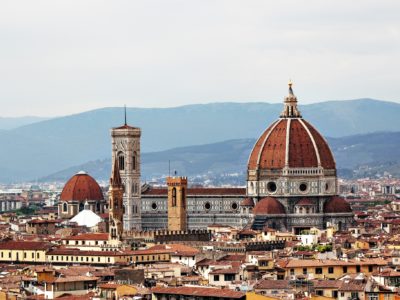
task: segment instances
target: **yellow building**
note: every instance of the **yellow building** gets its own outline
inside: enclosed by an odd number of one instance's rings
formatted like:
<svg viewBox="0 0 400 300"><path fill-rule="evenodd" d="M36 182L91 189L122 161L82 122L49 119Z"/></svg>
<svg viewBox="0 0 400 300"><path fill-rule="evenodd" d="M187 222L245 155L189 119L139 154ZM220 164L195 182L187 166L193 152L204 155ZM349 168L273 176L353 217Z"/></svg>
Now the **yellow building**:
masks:
<svg viewBox="0 0 400 300"><path fill-rule="evenodd" d="M363 274L368 275L375 271L377 271L379 267L386 266L387 262L382 259L373 259L351 260L347 261L339 260L297 260L293 259L287 261L281 262L280 265L285 271L285 277L289 279L293 277L302 276L308 276L317 279L337 279L342 276L348 274L365 273Z"/></svg>
<svg viewBox="0 0 400 300"><path fill-rule="evenodd" d="M246 295L246 300L275 300L280 299L282 298L266 296L254 293L255 292L247 292Z"/></svg>
<svg viewBox="0 0 400 300"><path fill-rule="evenodd" d="M46 253L52 246L51 244L42 242L20 241L9 241L5 242L0 242L0 262L5 262L28 263L46 263Z"/></svg>
<svg viewBox="0 0 400 300"><path fill-rule="evenodd" d="M153 250L122 251L84 251L77 249L68 249L64 248L62 249L53 249L46 254L46 259L49 263L65 265L72 264L108 265L119 264L147 264L159 262L170 262L171 257L167 251Z"/></svg>
<svg viewBox="0 0 400 300"><path fill-rule="evenodd" d="M187 177L167 177L168 195L168 230L175 231L186 231L187 227L187 216L186 209L187 203L186 199L187 181Z"/></svg>

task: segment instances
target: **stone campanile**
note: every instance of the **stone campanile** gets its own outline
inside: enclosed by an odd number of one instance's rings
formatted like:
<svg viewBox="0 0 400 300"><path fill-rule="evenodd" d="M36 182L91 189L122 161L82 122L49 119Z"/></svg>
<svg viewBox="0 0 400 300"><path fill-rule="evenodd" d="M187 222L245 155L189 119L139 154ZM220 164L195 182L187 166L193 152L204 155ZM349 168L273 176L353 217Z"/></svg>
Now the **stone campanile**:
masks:
<svg viewBox="0 0 400 300"><path fill-rule="evenodd" d="M118 161L118 167L124 188L123 202L124 206L124 212L123 223L124 230L141 230L141 188L140 179L141 175L140 170L140 145L141 129L136 127L132 127L126 124L126 117L125 120L125 124L120 127L114 128L111 130L112 142L112 161Z"/></svg>

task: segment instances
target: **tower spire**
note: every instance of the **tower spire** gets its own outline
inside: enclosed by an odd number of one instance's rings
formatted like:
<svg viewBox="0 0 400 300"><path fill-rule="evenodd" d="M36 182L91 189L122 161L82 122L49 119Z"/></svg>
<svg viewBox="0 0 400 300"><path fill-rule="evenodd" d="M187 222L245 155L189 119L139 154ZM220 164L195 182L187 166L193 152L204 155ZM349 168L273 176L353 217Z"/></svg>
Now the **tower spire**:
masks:
<svg viewBox="0 0 400 300"><path fill-rule="evenodd" d="M127 120L126 107L126 103L124 106L124 125L127 125Z"/></svg>
<svg viewBox="0 0 400 300"><path fill-rule="evenodd" d="M112 168L111 176L110 181L110 185L114 187L117 187L122 186L122 180L121 180L119 168L117 156L116 156L113 163Z"/></svg>
<svg viewBox="0 0 400 300"><path fill-rule="evenodd" d="M301 118L301 114L297 107L297 97L294 95L292 87L293 83L290 79L288 84L289 88L289 94L284 99L284 109L279 117L284 118Z"/></svg>

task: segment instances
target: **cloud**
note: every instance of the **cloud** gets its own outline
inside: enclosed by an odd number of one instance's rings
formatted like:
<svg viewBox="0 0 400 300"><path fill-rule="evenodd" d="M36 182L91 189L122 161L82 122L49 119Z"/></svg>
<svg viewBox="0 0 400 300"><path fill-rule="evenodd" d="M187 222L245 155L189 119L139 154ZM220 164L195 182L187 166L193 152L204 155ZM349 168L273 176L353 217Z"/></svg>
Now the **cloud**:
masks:
<svg viewBox="0 0 400 300"><path fill-rule="evenodd" d="M30 114L50 116L67 114L105 106L170 106L202 102L225 101L281 101L286 92L286 83L290 77L295 81L295 93L303 103L325 100L367 97L397 101L399 92L396 82L400 59L400 21L398 17L400 5L399 1L251 1L219 0L187 1L144 0L140 1L8 1L0 4L0 69L2 116L12 116Z"/></svg>

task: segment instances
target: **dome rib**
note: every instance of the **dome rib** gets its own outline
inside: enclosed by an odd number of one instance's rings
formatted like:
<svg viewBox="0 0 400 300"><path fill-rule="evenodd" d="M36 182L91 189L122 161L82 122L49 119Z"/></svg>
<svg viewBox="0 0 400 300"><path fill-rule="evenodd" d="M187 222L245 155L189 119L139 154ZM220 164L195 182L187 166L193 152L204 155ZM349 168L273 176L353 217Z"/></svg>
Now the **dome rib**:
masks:
<svg viewBox="0 0 400 300"><path fill-rule="evenodd" d="M315 127L305 120L303 120L303 123L307 126L309 130L312 134L318 146L320 157L322 157L321 164L322 167L328 169L335 169L336 167L336 163L333 155L326 140L315 128Z"/></svg>
<svg viewBox="0 0 400 300"><path fill-rule="evenodd" d="M318 167L321 166L321 161L318 146L317 146L314 138L307 126L304 123L302 119L299 119L299 121L302 125L308 134L311 141L314 147L315 152L317 160L318 166Z"/></svg>

